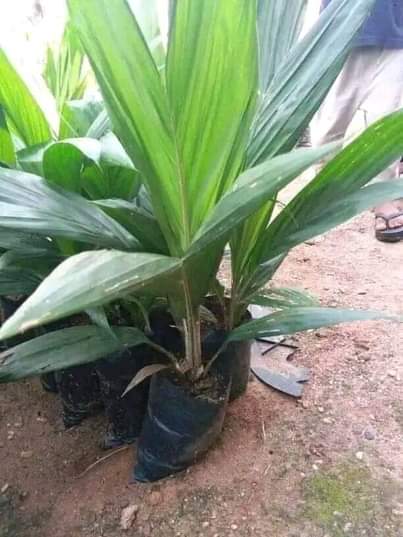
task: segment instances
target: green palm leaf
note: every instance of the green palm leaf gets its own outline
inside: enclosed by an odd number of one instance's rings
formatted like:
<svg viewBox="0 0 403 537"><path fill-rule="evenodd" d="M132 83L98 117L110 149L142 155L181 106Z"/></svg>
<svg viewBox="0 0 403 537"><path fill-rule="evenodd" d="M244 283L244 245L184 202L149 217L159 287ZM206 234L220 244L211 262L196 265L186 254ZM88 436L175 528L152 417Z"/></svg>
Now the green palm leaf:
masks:
<svg viewBox="0 0 403 537"><path fill-rule="evenodd" d="M286 309L261 318L245 323L231 332L227 341L239 341L259 338L293 334L297 332L348 322L367 320L378 320L382 319L387 320L402 321L398 316L381 312L312 307L295 307Z"/></svg>
<svg viewBox="0 0 403 537"><path fill-rule="evenodd" d="M232 232L271 198L275 197L279 190L285 186L313 164L338 149L338 144L329 144L329 145L314 149L299 149L285 155L281 155L246 171L240 175L231 192L223 196L216 206L211 216L204 223L188 252L187 257L192 256L213 244L218 240L228 239L228 234Z"/></svg>
<svg viewBox="0 0 403 537"><path fill-rule="evenodd" d="M145 2L142 0L127 0L138 22L145 39L153 56L155 62L159 69L163 68L165 64L166 56L161 34L158 17L158 0L149 0Z"/></svg>
<svg viewBox="0 0 403 537"><path fill-rule="evenodd" d="M110 216L124 227L134 236L138 239L147 251L157 253L168 254L168 249L163 235L157 221L154 216L134 202L130 202L120 199L95 200L96 205L103 209Z"/></svg>
<svg viewBox="0 0 403 537"><path fill-rule="evenodd" d="M83 98L78 100L70 100L64 103L62 110L60 112L59 140L68 138L83 137L87 136L87 133L104 109L103 103L97 100Z"/></svg>
<svg viewBox="0 0 403 537"><path fill-rule="evenodd" d="M264 97L256 118L248 150L248 165L254 165L281 152L288 151L295 145L303 131L318 108L339 73L352 46L356 35L368 15L375 0L333 0L310 31L293 49L275 76Z"/></svg>
<svg viewBox="0 0 403 537"><path fill-rule="evenodd" d="M178 157L178 178L181 184L183 224L187 227L184 245L185 249L215 204L218 196L231 186L237 175L242 162L251 119L250 109L254 110L254 98L257 76L255 34L256 13L254 3L236 0L195 2L191 0L182 0L174 4L167 62L167 89Z"/></svg>
<svg viewBox="0 0 403 537"><path fill-rule="evenodd" d="M77 138L67 139L50 145L44 150L42 162L44 175L47 180L68 190L83 194L92 199L112 198L131 199L137 194L140 186L140 175L114 134L109 133L99 140L90 138Z"/></svg>
<svg viewBox="0 0 403 537"><path fill-rule="evenodd" d="M126 1L89 0L84 3L79 0L70 0L69 4L71 19L80 34L80 38L89 57L101 88L115 130L126 150L146 181L155 200L155 212L159 219L172 251L178 250L177 237L181 235L183 229L178 202L178 184L175 166L175 153L165 92L161 82L160 75L138 25Z"/></svg>
<svg viewBox="0 0 403 537"><path fill-rule="evenodd" d="M0 104L0 164L4 163L11 166L15 164L15 151L14 146L11 135L9 131L3 107Z"/></svg>
<svg viewBox="0 0 403 537"><path fill-rule="evenodd" d="M347 55L353 44L354 38L374 0L357 0L352 7L350 0L333 0L332 4L320 18L309 34L287 54L285 44L295 42L304 9L303 0L291 3L281 0L270 2L260 0L259 23L260 36L261 80L272 79L261 99L260 105L254 124L248 150L247 165L251 166L272 156L291 150L308 124L313 114L319 106L340 70ZM239 280L247 273L255 270L260 240L271 218L275 204L273 200L246 222L234 235L231 241L232 261L232 269L235 286L239 286Z"/></svg>
<svg viewBox="0 0 403 537"><path fill-rule="evenodd" d="M4 339L29 329L70 315L74 313L99 306L117 299L127 297L130 293L145 294L151 290L159 296L172 294L179 284L181 265L180 260L173 258L150 254L127 253L114 250L89 251L73 256L62 263L48 276L15 314L2 325L0 332L0 338Z"/></svg>
<svg viewBox="0 0 403 537"><path fill-rule="evenodd" d="M42 176L44 175L43 168L43 160L44 154L46 150L52 143L51 141L40 144L23 148L17 151L16 156L18 166L17 167L25 172L37 175Z"/></svg>
<svg viewBox="0 0 403 537"><path fill-rule="evenodd" d="M94 138L98 139L105 135L111 128L110 120L106 110L102 110L99 114L94 120L88 129L86 136L90 138Z"/></svg>
<svg viewBox="0 0 403 537"><path fill-rule="evenodd" d="M0 227L0 249L11 250L22 255L30 256L34 257L47 256L51 257L57 253L54 243L49 237L38 236L32 233L26 233L2 227Z"/></svg>
<svg viewBox="0 0 403 537"><path fill-rule="evenodd" d="M284 209L268 228L262 239L264 245L260 261L264 262L285 252L297 244L324 232L365 210L386 200L403 197L403 181L393 181L362 188L390 164L399 158L403 151L403 110L382 119L370 127L330 162L321 171Z"/></svg>
<svg viewBox="0 0 403 537"><path fill-rule="evenodd" d="M37 102L34 98L29 88L7 57L4 51L0 49L0 103L4 108L6 114L16 133L23 143L28 146L43 143L52 139L52 132L44 113Z"/></svg>
<svg viewBox="0 0 403 537"><path fill-rule="evenodd" d="M0 226L6 228L24 232L38 234L43 236L62 237L98 246L113 247L129 250L141 249L140 243L123 227L90 202L72 192L66 191L56 186L51 186L43 179L37 176L14 170L0 169Z"/></svg>
<svg viewBox="0 0 403 537"><path fill-rule="evenodd" d="M263 95L266 92L272 80L298 40L302 27L307 4L307 0L293 0L291 7L289 0L258 0L259 62L259 66L260 90Z"/></svg>
<svg viewBox="0 0 403 537"><path fill-rule="evenodd" d="M98 166L101 158L101 145L99 141L91 138L74 138L68 139L52 144L44 151L42 164L44 177L50 182L63 188L70 191L80 193L82 190L82 171L84 166L90 163L94 166Z"/></svg>
<svg viewBox="0 0 403 537"><path fill-rule="evenodd" d="M388 200L403 197L402 181L395 180L364 187L368 183L390 164L399 158L403 151L403 112L399 111L374 124L329 162L316 177L287 205L267 228L261 232L249 255L249 265L238 282L239 295L242 301L246 301L258 291L272 276L290 249L300 243L321 234L350 219L363 211Z"/></svg>
<svg viewBox="0 0 403 537"><path fill-rule="evenodd" d="M56 105L58 110L61 115L67 101L77 99L83 98L87 83L87 73L85 72L83 51L77 34L67 21L59 47L56 49L48 48L47 53L47 60L43 74L44 78L56 101ZM59 134L63 136L64 125L62 120L59 130Z"/></svg>
<svg viewBox="0 0 403 537"><path fill-rule="evenodd" d="M83 188L87 193L91 199L116 198L124 200L132 200L137 194L141 185L141 179L139 173L117 138L111 131L100 139L101 146L100 173L97 173L97 167L90 167L85 170L83 174ZM90 172L95 172L92 176Z"/></svg>
<svg viewBox="0 0 403 537"><path fill-rule="evenodd" d="M40 279L36 273L28 269L16 266L0 267L0 296L15 295L28 295L32 293L40 283Z"/></svg>
<svg viewBox="0 0 403 537"><path fill-rule="evenodd" d="M319 306L318 300L307 293L295 289L287 288L269 288L271 289L266 289L257 295L251 298L251 303L264 307L276 309L280 309L303 306Z"/></svg>
<svg viewBox="0 0 403 537"><path fill-rule="evenodd" d="M182 254L187 248L207 212L214 206L216 195L234 180L243 155L249 121L241 121L250 111L256 77L255 22L255 3L238 0L193 2L189 0L178 1L174 6L172 29L166 71L166 90L140 29L127 4L122 0L113 2L90 0L84 3L77 0L70 0L69 4L72 20L78 29L97 76L117 134L147 184L151 194L155 213L173 255Z"/></svg>
<svg viewBox="0 0 403 537"><path fill-rule="evenodd" d="M110 354L115 353L129 347L148 343L148 339L139 329L127 327L113 328L115 337L113 337L105 330L96 326L77 326L48 333L25 342L0 354L0 383L16 381L26 377L36 376L60 369L72 367L92 362Z"/></svg>

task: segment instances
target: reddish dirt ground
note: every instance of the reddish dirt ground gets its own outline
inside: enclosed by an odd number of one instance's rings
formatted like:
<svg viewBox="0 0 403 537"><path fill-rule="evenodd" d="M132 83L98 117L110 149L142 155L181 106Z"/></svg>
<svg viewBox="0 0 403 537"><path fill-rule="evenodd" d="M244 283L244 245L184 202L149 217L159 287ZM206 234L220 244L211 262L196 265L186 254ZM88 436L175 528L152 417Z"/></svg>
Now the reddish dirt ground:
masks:
<svg viewBox="0 0 403 537"><path fill-rule="evenodd" d="M116 537L122 535L137 537L339 537L403 537L403 437L402 362L403 334L402 326L385 322L351 324L318 330L294 337L299 347L294 362L311 368L312 376L299 403L252 380L247 395L231 405L221 440L202 461L182 475L151 485L129 483L135 456L132 448L117 454L80 476L86 468L104 454L97 446L104 427L103 418L95 418L68 432L63 430L58 403L54 396L43 393L37 380L0 387L0 537ZM298 248L290 256L276 277L277 284L308 289L326 305L381 309L402 313L403 281L402 274L403 244L384 245L373 240L370 215L365 215L321 239ZM137 505L138 511L132 528L124 532L120 527L121 512L127 505Z"/></svg>

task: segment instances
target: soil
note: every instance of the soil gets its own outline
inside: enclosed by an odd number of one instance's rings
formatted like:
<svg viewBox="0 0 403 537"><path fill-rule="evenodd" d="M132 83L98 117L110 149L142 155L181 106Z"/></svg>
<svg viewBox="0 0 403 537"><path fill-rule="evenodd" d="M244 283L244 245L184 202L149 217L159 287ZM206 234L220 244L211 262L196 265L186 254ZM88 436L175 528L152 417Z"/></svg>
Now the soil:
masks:
<svg viewBox="0 0 403 537"><path fill-rule="evenodd" d="M403 439L402 362L403 334L402 326L385 322L366 322L316 330L293 338L299 347L293 362L311 368L312 375L301 401L286 397L252 380L246 395L231 405L223 434L219 442L203 460L182 475L151 485L129 483L135 455L133 447L122 450L86 471L91 464L106 455L98 446L105 426L103 417L96 417L69 431L63 429L58 401L52 394L44 393L37 380L0 387L0 491L0 537L117 537L123 535L138 537L363 537L403 537ZM403 244L379 244L373 237L371 215L364 215L324 237L295 249L276 277L277 284L308 289L326 305L381 309L402 313L403 282L402 273ZM133 506L129 511L131 528L124 532L120 527L122 509Z"/></svg>

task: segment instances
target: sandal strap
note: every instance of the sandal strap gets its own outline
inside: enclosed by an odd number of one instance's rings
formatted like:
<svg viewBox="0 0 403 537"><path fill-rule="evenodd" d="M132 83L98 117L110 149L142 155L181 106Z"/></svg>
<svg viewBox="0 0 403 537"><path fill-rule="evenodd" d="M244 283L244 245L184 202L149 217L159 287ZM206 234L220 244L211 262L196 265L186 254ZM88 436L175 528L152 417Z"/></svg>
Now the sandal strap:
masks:
<svg viewBox="0 0 403 537"><path fill-rule="evenodd" d="M387 226L387 229L393 229L395 228L390 228L390 221L401 216L403 216L403 211L398 211L394 213L388 215L384 213L375 213L374 217L376 218L374 219L380 218L384 220Z"/></svg>

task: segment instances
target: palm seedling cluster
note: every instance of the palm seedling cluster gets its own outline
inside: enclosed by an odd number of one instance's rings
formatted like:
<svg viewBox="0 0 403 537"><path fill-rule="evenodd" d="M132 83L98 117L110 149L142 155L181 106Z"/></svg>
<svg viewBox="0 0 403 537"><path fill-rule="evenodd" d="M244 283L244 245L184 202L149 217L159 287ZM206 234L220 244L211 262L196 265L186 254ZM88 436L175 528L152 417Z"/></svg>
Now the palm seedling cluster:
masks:
<svg viewBox="0 0 403 537"><path fill-rule="evenodd" d="M370 181L403 151L403 115L400 111L378 122L342 150L338 144L312 149L293 149L337 76L372 5L372 0L334 0L307 35L297 42L306 2L225 0L175 0L170 4L168 37L166 48L154 26L146 28L143 20L127 0L69 0L70 26L88 58L104 100L78 137L73 137L75 123L88 117L80 104L71 106L64 95L74 96L74 91L56 90L58 109L67 112L68 139L54 140L38 109L28 99L18 121L13 115L13 103L0 88L0 103L3 107L0 158L9 168L0 169L0 246L4 249L2 270L13 272L17 283L21 272L34 270L37 282L20 293L30 296L0 330L3 340L21 333L36 334L37 328L84 311L92 321L42 334L6 351L0 359L0 381L8 381L91 362L128 348L147 345L154 358L134 376L130 389L153 373L149 409L140 442L142 468L136 473L139 479L157 478L180 469L187 463L177 454L171 437L159 442L157 422L161 405L177 417L169 425L182 431L185 422L199 438L197 453L204 451L220 431L231 375L220 392L220 363L234 355L239 342L347 321L378 318L378 313L320 307L305 295L271 287L270 280L293 247L336 226L380 201L403 196L402 181L369 185ZM280 191L316 162L327 160L321 171L279 212L276 200ZM167 338L154 339L149 307L156 303L167 313L166 330L175 333L175 345ZM110 309L118 302L137 309L143 320L115 327ZM11 151L15 137L34 147L24 153L37 159L35 175ZM226 246L231 251L231 287L224 290L217 277ZM271 307L271 314L253 321L246 316L250 303ZM205 348L206 324L221 333L214 350ZM19 124L26 130L41 126L41 134L30 140L20 133ZM175 453L176 463L165 459L167 450ZM144 467L152 463L155 471L145 472ZM52 87L57 86L52 66ZM73 69L79 88L82 80Z"/></svg>

